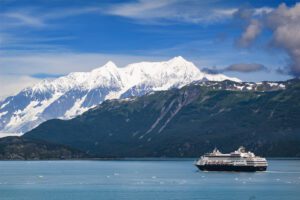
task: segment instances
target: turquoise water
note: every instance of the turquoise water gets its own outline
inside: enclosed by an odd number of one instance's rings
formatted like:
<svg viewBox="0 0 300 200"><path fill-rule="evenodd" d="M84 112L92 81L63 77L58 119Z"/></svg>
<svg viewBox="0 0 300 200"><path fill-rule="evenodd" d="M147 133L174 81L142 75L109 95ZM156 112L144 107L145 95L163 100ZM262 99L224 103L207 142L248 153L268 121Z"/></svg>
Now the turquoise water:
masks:
<svg viewBox="0 0 300 200"><path fill-rule="evenodd" d="M176 161L0 161L0 199L11 200L60 200L64 199L77 200L81 199L88 200L111 200L109 199L128 200L195 200L207 199L218 200L229 199L248 200L269 199L280 200L284 199L293 200L300 200L300 160L272 160L268 162L270 166L267 172L248 173L226 172L202 172L197 170L193 165L193 160L178 160Z"/></svg>

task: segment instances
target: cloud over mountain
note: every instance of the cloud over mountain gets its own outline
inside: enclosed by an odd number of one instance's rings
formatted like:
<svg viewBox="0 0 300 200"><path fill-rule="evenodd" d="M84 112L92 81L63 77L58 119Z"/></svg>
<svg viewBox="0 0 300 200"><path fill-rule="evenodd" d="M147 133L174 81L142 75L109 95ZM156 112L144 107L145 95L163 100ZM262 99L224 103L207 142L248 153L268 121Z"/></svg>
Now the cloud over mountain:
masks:
<svg viewBox="0 0 300 200"><path fill-rule="evenodd" d="M253 9L249 9L239 10L235 16L247 22L248 24L239 39L238 44L242 47L248 47L261 35L262 31L266 30L272 32L269 35L269 45L274 48L278 49L285 52L289 56L289 61L286 66L287 67L286 72L297 77L300 77L300 10L300 3L296 3L294 6L288 7L285 3L281 3L276 9L270 10L261 13L258 16Z"/></svg>
<svg viewBox="0 0 300 200"><path fill-rule="evenodd" d="M229 71L244 72L244 73L251 72L267 70L267 69L264 65L255 63L236 63L238 64L233 64L229 66L225 69L225 71Z"/></svg>
<svg viewBox="0 0 300 200"><path fill-rule="evenodd" d="M205 72L206 72L210 74L216 74L231 71L233 72L248 73L260 71L268 71L268 68L265 66L261 64L255 63L238 63L230 65L227 67L222 69L218 69L215 67L209 68L205 68L201 70Z"/></svg>

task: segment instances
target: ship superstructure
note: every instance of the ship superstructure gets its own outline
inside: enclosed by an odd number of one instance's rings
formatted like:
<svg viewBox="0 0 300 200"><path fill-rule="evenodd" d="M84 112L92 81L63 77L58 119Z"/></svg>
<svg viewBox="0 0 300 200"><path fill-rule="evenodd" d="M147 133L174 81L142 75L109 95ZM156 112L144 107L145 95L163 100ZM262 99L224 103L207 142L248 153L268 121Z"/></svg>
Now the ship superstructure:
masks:
<svg viewBox="0 0 300 200"><path fill-rule="evenodd" d="M200 158L195 164L200 170L213 171L265 171L267 168L268 164L266 159L262 157L256 156L251 152L250 151L246 152L244 147L240 147L239 149L233 152L228 154L224 154L219 151L219 150L215 148L212 153L207 153Z"/></svg>

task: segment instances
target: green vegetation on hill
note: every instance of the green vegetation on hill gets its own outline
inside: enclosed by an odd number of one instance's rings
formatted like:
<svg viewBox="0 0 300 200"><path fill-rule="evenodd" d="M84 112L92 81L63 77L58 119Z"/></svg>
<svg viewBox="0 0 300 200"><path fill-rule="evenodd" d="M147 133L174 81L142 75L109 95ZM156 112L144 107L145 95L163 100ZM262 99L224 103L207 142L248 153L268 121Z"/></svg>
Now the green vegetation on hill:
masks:
<svg viewBox="0 0 300 200"><path fill-rule="evenodd" d="M227 90L226 85L234 83L229 81L219 82L217 86L212 87L195 83L180 89L175 89L161 92L157 92L133 99L106 101L97 107L71 120L51 120L44 123L24 135L24 138L41 140L69 146L99 157L193 157L198 156L217 147L226 152L231 151L242 145L260 155L267 156L300 156L300 83L298 79L287 81L285 90L261 90L249 91Z"/></svg>
<svg viewBox="0 0 300 200"><path fill-rule="evenodd" d="M0 160L32 160L55 159L75 159L84 158L88 156L86 154L74 149L60 145L47 143L47 142L38 141L19 137L6 137L0 139Z"/></svg>

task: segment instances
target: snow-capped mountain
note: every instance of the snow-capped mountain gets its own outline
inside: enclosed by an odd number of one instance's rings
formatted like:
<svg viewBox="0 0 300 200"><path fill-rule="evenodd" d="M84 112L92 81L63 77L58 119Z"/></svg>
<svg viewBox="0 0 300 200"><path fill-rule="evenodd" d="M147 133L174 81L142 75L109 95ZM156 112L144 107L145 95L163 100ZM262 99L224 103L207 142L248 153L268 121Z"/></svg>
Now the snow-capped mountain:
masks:
<svg viewBox="0 0 300 200"><path fill-rule="evenodd" d="M131 64L119 69L114 63L110 61L100 68L95 69L90 72L75 72L63 77L58 78L54 80L45 80L31 87L25 89L16 95L7 98L0 103L0 132L5 133L23 133L30 130L46 120L55 118L68 119L78 115L107 99L124 98L132 96L140 96L152 91L167 90L174 87L179 88L194 81L200 80L221 81L228 79L234 81L239 82L240 80L236 78L231 78L221 74L214 75L205 73L201 71L191 62L187 61L181 57L176 57L168 61L160 62L143 62Z"/></svg>

